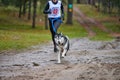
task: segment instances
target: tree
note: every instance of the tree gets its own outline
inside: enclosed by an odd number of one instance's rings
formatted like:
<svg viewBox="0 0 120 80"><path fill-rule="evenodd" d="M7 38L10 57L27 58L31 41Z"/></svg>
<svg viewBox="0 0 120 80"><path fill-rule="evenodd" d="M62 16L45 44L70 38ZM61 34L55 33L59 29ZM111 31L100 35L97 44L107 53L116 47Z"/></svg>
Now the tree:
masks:
<svg viewBox="0 0 120 80"><path fill-rule="evenodd" d="M19 18L21 18L22 12L22 0L18 0L20 1L19 6Z"/></svg>
<svg viewBox="0 0 120 80"><path fill-rule="evenodd" d="M27 14L26 13L26 6L27 0L23 0L23 15Z"/></svg>
<svg viewBox="0 0 120 80"><path fill-rule="evenodd" d="M100 1L102 0L98 0L98 11L100 11L100 4L101 2Z"/></svg>
<svg viewBox="0 0 120 80"><path fill-rule="evenodd" d="M32 28L35 28L35 24L36 14L37 2L37 0L33 0L33 17Z"/></svg>
<svg viewBox="0 0 120 80"><path fill-rule="evenodd" d="M77 0L77 4L80 4L80 0Z"/></svg>
<svg viewBox="0 0 120 80"><path fill-rule="evenodd" d="M120 0L118 0L118 13L120 17L120 15ZM119 22L120 20L120 19L119 17Z"/></svg>
<svg viewBox="0 0 120 80"><path fill-rule="evenodd" d="M73 24L72 20L73 10L73 0L68 0L68 4L67 13L67 22L65 23L69 24Z"/></svg>
<svg viewBox="0 0 120 80"><path fill-rule="evenodd" d="M48 17L49 16L45 15L45 27L46 31L48 28Z"/></svg>
<svg viewBox="0 0 120 80"><path fill-rule="evenodd" d="M88 4L91 4L91 0L88 0Z"/></svg>
<svg viewBox="0 0 120 80"><path fill-rule="evenodd" d="M94 6L97 6L95 4L95 0L91 0L91 4Z"/></svg>
<svg viewBox="0 0 120 80"><path fill-rule="evenodd" d="M29 5L28 14L28 20L32 19L31 18L31 0L29 0L29 4L28 7Z"/></svg>
<svg viewBox="0 0 120 80"><path fill-rule="evenodd" d="M47 0L40 0L40 8L42 11L43 13L43 8L45 7L46 1ZM45 20L45 28L47 31L48 27L48 19L47 15L44 16Z"/></svg>
<svg viewBox="0 0 120 80"><path fill-rule="evenodd" d="M8 6L10 2L9 0L1 0L2 4L6 6Z"/></svg>

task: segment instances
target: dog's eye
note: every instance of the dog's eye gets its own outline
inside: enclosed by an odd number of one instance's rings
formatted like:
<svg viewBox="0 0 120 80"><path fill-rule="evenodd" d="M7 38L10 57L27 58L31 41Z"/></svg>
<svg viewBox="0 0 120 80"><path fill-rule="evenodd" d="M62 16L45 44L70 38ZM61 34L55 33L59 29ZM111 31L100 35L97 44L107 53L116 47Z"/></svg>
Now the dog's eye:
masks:
<svg viewBox="0 0 120 80"><path fill-rule="evenodd" d="M55 39L56 38L59 36L55 35Z"/></svg>

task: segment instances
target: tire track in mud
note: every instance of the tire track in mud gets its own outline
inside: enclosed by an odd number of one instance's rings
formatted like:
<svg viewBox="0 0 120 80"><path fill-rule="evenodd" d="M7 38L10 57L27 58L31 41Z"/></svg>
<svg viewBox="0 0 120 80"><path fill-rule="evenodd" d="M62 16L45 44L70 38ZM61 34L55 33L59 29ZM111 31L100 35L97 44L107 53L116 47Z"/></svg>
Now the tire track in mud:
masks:
<svg viewBox="0 0 120 80"><path fill-rule="evenodd" d="M79 10L78 8L74 7L73 11L74 9L74 18L77 19L78 22L85 28L88 33L88 36L95 36L97 34L94 32L93 31L90 27L88 23L85 19L86 18L82 18L85 17Z"/></svg>
<svg viewBox="0 0 120 80"><path fill-rule="evenodd" d="M74 7L73 11L74 9L74 16L77 21L85 28L88 33L88 36L95 36L96 34L92 28L94 27L98 27L100 29L105 32L110 32L108 29L99 22L96 20L88 17L80 11L80 9L75 6Z"/></svg>

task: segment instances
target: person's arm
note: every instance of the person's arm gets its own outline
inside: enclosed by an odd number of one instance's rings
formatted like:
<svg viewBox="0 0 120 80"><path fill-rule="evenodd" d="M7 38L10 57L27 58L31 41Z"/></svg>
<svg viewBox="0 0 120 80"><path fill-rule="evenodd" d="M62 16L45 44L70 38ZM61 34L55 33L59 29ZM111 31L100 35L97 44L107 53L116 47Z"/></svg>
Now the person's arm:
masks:
<svg viewBox="0 0 120 80"><path fill-rule="evenodd" d="M49 3L47 3L44 9L43 13L46 14L50 14L51 12L49 9Z"/></svg>
<svg viewBox="0 0 120 80"><path fill-rule="evenodd" d="M64 21L64 8L62 2L61 5L61 7L62 17Z"/></svg>
<svg viewBox="0 0 120 80"><path fill-rule="evenodd" d="M64 13L64 8L62 2L61 4L61 9L63 15Z"/></svg>

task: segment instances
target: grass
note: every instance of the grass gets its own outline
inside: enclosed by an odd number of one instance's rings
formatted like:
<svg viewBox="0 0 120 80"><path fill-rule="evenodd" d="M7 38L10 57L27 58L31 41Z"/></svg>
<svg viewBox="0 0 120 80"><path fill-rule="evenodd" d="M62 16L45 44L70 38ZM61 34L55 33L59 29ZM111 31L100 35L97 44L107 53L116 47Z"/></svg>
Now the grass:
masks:
<svg viewBox="0 0 120 80"><path fill-rule="evenodd" d="M51 38L50 39L50 35L49 31L45 30L40 30L39 32L36 28L36 30L29 29L31 30L0 30L0 51L5 50L11 50L11 49L15 50L27 48L33 45L36 45L48 42Z"/></svg>
<svg viewBox="0 0 120 80"><path fill-rule="evenodd" d="M89 39L94 40L95 40L108 41L113 39L113 37L108 34L110 33L106 32L105 32L101 30L97 27L96 26L93 28L92 29L96 34L97 35Z"/></svg>
<svg viewBox="0 0 120 80"><path fill-rule="evenodd" d="M102 14L102 13L97 11L96 8L93 7L89 5L80 4L82 5L77 5L83 13L87 14L85 15L92 18L101 19L109 17L110 16L106 14Z"/></svg>
<svg viewBox="0 0 120 80"><path fill-rule="evenodd" d="M102 23L111 31L113 32L120 33L120 23L116 23L112 22L113 23L106 22Z"/></svg>
<svg viewBox="0 0 120 80"><path fill-rule="evenodd" d="M65 25L65 24L61 26L59 30L58 31L58 32L62 32L66 35L67 35L71 38L73 38L80 37L78 38L82 37L86 37L88 33L86 31L80 24L74 21L73 25Z"/></svg>

